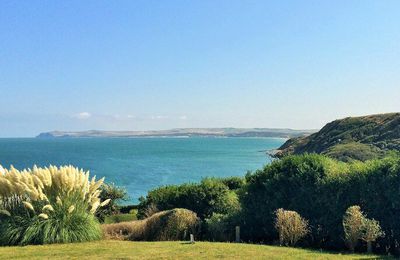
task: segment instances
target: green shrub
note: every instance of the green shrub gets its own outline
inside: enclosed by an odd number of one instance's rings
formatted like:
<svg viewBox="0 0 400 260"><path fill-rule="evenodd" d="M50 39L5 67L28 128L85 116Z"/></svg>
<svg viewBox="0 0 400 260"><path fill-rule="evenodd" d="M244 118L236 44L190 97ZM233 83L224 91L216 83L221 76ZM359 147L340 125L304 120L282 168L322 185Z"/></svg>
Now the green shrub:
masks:
<svg viewBox="0 0 400 260"><path fill-rule="evenodd" d="M233 190L237 190L243 188L245 184L245 179L242 177L228 177L226 178L216 179L218 182L218 180L222 182L222 183L228 187L228 189Z"/></svg>
<svg viewBox="0 0 400 260"><path fill-rule="evenodd" d="M218 179L210 179L203 179L200 184L187 184L166 186L158 188L149 192L146 198L141 198L138 210L138 217L143 218L150 215L148 213L149 209L154 208L158 210L166 210L176 208L185 208L194 211L202 219L210 217L214 213L226 214L237 210L240 206L237 194L229 188Z"/></svg>
<svg viewBox="0 0 400 260"><path fill-rule="evenodd" d="M130 211L129 209L129 214L131 214L137 216L138 210L136 209L131 209Z"/></svg>
<svg viewBox="0 0 400 260"><path fill-rule="evenodd" d="M137 215L135 214L116 214L114 215L110 215L105 217L104 222L106 224L118 223L123 222L137 220Z"/></svg>
<svg viewBox="0 0 400 260"><path fill-rule="evenodd" d="M289 208L297 212L309 220L312 227L318 229L318 223L321 219L324 225L331 220L325 218L327 211L332 204L325 205L324 196L320 187L324 183L327 168L335 171L336 166L332 160L319 155L303 155L299 156L289 156L275 161L263 169L251 174L247 174L246 178L247 184L240 197L243 214L243 223L244 227L242 233L245 240L272 242L277 235L275 228L275 211L279 208ZM322 234L317 234L318 230L312 230L318 239ZM342 231L340 228L339 235Z"/></svg>
<svg viewBox="0 0 400 260"><path fill-rule="evenodd" d="M100 192L98 189L104 180L100 180L96 182L94 178L89 182L89 173L71 166L57 167L50 166L49 168L39 168L35 167L31 170L25 170L21 172L13 168L0 175L0 226L0 245L9 245L44 244L90 241L102 238L99 224L94 214L98 208L107 204L109 200L102 202L98 196Z"/></svg>
<svg viewBox="0 0 400 260"><path fill-rule="evenodd" d="M214 213L210 218L206 219L205 218L206 232L206 238L212 241L220 241L222 242L233 241L234 237L234 228L235 226L231 224L231 216L226 214L222 214Z"/></svg>
<svg viewBox="0 0 400 260"><path fill-rule="evenodd" d="M138 209L138 205L121 205L119 208L120 213L130 213L131 210L136 210Z"/></svg>
<svg viewBox="0 0 400 260"><path fill-rule="evenodd" d="M101 208L96 212L96 217L100 220L98 221L104 222L106 217L120 213L120 208L119 203L128 199L128 195L126 189L118 186L113 183L103 183L100 188L101 191L99 196L101 200L104 200L109 199L110 201L107 205Z"/></svg>

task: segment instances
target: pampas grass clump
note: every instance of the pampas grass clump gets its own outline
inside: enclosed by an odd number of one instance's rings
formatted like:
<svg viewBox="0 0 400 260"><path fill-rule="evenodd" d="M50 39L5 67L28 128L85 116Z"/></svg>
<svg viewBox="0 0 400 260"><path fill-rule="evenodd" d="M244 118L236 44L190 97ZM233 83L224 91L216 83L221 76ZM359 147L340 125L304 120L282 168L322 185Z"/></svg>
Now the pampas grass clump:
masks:
<svg viewBox="0 0 400 260"><path fill-rule="evenodd" d="M98 208L107 204L109 200L101 202L99 198L100 192L99 188L104 179L96 181L95 176L89 181L89 173L72 166L38 168L36 166L31 169L20 171L12 167L8 170L1 167L0 178L0 245L16 245L62 243L89 241L102 238L100 226L94 214Z"/></svg>

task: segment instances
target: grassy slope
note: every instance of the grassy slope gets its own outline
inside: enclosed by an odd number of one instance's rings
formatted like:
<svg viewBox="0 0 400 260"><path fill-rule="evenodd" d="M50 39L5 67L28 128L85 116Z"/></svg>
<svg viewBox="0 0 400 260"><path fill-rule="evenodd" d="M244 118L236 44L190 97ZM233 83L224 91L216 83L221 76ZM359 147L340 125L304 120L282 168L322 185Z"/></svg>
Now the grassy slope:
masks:
<svg viewBox="0 0 400 260"><path fill-rule="evenodd" d="M103 240L97 242L70 244L65 244L38 246L14 247L4 247L0 248L0 259L72 259L174 259L207 259L214 258L237 259L328 259L376 259L376 256L366 255L352 255L328 253L323 253L318 251L261 245L222 243L199 242L192 244L187 244L183 242L137 242L121 241Z"/></svg>
<svg viewBox="0 0 400 260"><path fill-rule="evenodd" d="M400 151L400 113L389 113L387 114L381 114L358 117L350 117L334 121L327 124L318 132L306 137L294 138L290 139L278 149L276 156L281 157L290 154L300 154L306 152L311 153L315 152L325 154L340 160L347 161L351 159L364 160L375 158L384 155L387 151L394 150Z"/></svg>

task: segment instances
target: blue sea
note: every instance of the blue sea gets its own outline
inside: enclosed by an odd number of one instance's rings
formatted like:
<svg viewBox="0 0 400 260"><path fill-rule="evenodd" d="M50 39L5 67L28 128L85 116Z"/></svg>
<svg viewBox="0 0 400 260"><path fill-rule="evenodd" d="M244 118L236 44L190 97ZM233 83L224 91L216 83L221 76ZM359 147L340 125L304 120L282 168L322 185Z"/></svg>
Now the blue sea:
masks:
<svg viewBox="0 0 400 260"><path fill-rule="evenodd" d="M273 138L211 138L203 137L199 138L64 138L44 139L36 138L10 138L0 139L0 165L7 168L12 165L18 169L30 168L34 165L42 166L71 164L89 171L98 177L105 177L106 182L113 182L118 185L126 187L131 200L126 203L136 203L139 197L146 195L147 191L161 185L186 183L198 181L205 177L244 176L247 171L254 171L271 162L271 158L266 154L266 150L277 148L284 143L285 139Z"/></svg>

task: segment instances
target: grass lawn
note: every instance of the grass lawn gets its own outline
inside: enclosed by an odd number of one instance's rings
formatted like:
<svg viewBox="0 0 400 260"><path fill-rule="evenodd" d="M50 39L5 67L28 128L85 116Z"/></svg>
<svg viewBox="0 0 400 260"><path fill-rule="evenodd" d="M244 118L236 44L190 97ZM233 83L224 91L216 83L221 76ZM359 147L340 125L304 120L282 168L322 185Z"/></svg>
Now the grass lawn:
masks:
<svg viewBox="0 0 400 260"><path fill-rule="evenodd" d="M194 244L187 244L184 242L137 242L106 240L102 241L72 244L64 244L37 246L13 247L0 247L0 259L7 259L94 259L209 259L214 258L237 259L344 259L376 259L380 257L370 255L356 255L331 253L300 249L271 246L246 244L223 243L197 242Z"/></svg>

